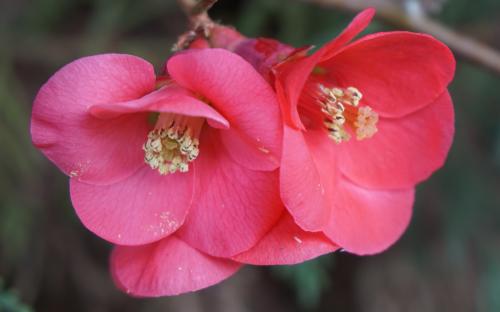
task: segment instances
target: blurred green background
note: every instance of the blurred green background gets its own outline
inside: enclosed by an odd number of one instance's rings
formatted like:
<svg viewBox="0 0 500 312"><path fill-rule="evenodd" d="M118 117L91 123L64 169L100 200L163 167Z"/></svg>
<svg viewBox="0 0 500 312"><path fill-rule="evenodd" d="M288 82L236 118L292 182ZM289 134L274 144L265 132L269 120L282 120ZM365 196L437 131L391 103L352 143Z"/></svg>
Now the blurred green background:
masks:
<svg viewBox="0 0 500 312"><path fill-rule="evenodd" d="M456 137L446 165L429 180L418 187L414 216L410 227L401 240L387 252L372 257L360 257L338 252L298 266L269 268L247 267L228 281L206 290L173 298L133 299L115 289L107 269L110 246L86 230L76 218L69 200L67 179L30 144L29 129L31 103L39 87L61 66L81 56L112 51L139 55L159 67L168 56L177 36L186 30L186 19L173 0L118 1L112 0L48 0L26 1L0 0L0 311L319 311L500 311L500 75L457 57L457 75L450 88L456 111ZM247 1L221 0L210 13L214 19L235 26L247 36L271 36L293 45L320 44L336 35L354 14L338 9L328 9L298 1L284 0L261 0ZM422 0L432 17L451 28L500 50L500 0L452 0L444 1ZM377 18L367 31L390 30L394 27Z"/></svg>

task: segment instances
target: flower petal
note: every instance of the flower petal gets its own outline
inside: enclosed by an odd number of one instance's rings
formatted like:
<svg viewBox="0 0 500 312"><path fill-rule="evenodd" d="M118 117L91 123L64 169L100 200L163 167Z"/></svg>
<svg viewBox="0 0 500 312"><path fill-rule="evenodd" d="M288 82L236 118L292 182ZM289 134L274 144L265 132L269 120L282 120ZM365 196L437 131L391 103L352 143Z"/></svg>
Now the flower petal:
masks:
<svg viewBox="0 0 500 312"><path fill-rule="evenodd" d="M272 75L271 71L273 66L282 61L295 50L293 47L282 43L280 41L268 38L252 38L250 39L243 40L235 47L234 52L244 58L248 62L270 83L272 83Z"/></svg>
<svg viewBox="0 0 500 312"><path fill-rule="evenodd" d="M334 143L328 138L327 134L318 130L312 130L304 133L285 126L282 162L280 172L280 185L281 197L287 209L301 228L308 231L316 231L321 230L328 220L331 208L332 197L338 172L335 153L333 151Z"/></svg>
<svg viewBox="0 0 500 312"><path fill-rule="evenodd" d="M353 86L359 89L363 94L363 103L369 105L383 117L401 117L416 111L433 102L437 97L443 93L453 77L455 68L455 60L450 50L442 43L428 35L405 32L389 32L369 35L351 44L327 61L318 64L327 71L325 80L329 80L334 85L345 87Z"/></svg>
<svg viewBox="0 0 500 312"><path fill-rule="evenodd" d="M331 239L348 251L359 255L372 254L383 251L391 245L402 235L410 220L414 194L414 189L385 191L370 190L360 187L342 178L337 186L333 207L328 225L323 232Z"/></svg>
<svg viewBox="0 0 500 312"><path fill-rule="evenodd" d="M203 254L176 237L170 236L158 242L147 245L130 247L118 246L114 249L111 259L111 269L115 283L126 293L141 297L153 297L177 295L202 289L218 283L232 275L242 266L238 263L228 260L216 258Z"/></svg>
<svg viewBox="0 0 500 312"><path fill-rule="evenodd" d="M305 83L313 69L322 57L323 51L319 51L310 56L298 56L282 63L275 68L275 84L276 92L281 109L284 122L287 126L297 129L305 129L297 110L298 101L304 87Z"/></svg>
<svg viewBox="0 0 500 312"><path fill-rule="evenodd" d="M355 17L347 27L343 30L341 34L326 44L320 49L322 56L322 60L326 60L332 57L338 50L340 48L349 42L366 28L370 23L376 13L375 9L371 8L367 8L355 16Z"/></svg>
<svg viewBox="0 0 500 312"><path fill-rule="evenodd" d="M67 65L54 74L40 90L34 102L31 125L32 143L37 147L66 174L73 176L84 182L104 184L118 181L131 174L143 163L143 153L141 149L148 131L147 127L146 116L142 114L121 117L105 121L97 119L88 114L88 107L97 104L132 100L141 97L154 89L155 77L152 65L142 59L128 55L107 54L82 58Z"/></svg>
<svg viewBox="0 0 500 312"><path fill-rule="evenodd" d="M209 100L211 105L231 123L231 129L221 133L222 136L231 135L236 136L229 132L237 131L238 135L245 138L241 144L248 144L248 148L258 151L263 148L270 153L256 153L259 157L249 164L247 156L240 160L240 157L245 156L226 144L232 140L223 140L231 157L242 165L263 170L272 170L277 168L281 152L282 133L279 109L274 92L265 80L253 69L251 65L234 53L220 49L200 49L178 54L170 59L167 65L168 71L174 80L181 85Z"/></svg>
<svg viewBox="0 0 500 312"><path fill-rule="evenodd" d="M339 145L340 153L339 167L342 172L357 184L367 187L380 189L387 188L409 188L426 179L436 170L443 165L451 145L454 132L454 115L450 95L446 92L433 103L424 109L399 119L393 119L381 118L377 126L379 130L372 138L360 141L352 140Z"/></svg>
<svg viewBox="0 0 500 312"><path fill-rule="evenodd" d="M220 48L226 49L231 51L242 41L247 38L231 27L215 24L211 30L209 39L211 47Z"/></svg>
<svg viewBox="0 0 500 312"><path fill-rule="evenodd" d="M333 252L339 248L321 233L306 232L296 225L289 213L285 212L279 221L273 228L255 247L232 258L239 262L257 265L287 265L300 263L317 257L324 254Z"/></svg>
<svg viewBox="0 0 500 312"><path fill-rule="evenodd" d="M70 188L72 203L79 217L85 226L97 235L113 243L124 245L135 245L144 244L158 240L169 235L178 229L183 223L193 199L194 187L194 174L192 167L188 173L176 173L163 176L145 165L131 176L117 183L104 186L99 186L83 183L74 179L70 179Z"/></svg>
<svg viewBox="0 0 500 312"><path fill-rule="evenodd" d="M197 99L188 91L176 85L168 85L161 89L148 94L140 99L123 102L98 104L90 107L89 112L94 116L98 118L105 119L114 118L126 114L137 112L150 112L171 113L195 117L203 117L208 119L211 125L217 128L224 129L229 128L229 122L209 105Z"/></svg>
<svg viewBox="0 0 500 312"><path fill-rule="evenodd" d="M248 169L260 171L269 171L278 168L280 164L280 160L273 155L270 150L263 146L264 145L255 144L252 138L250 138L241 132L235 131L224 131L220 133L220 139L225 147L228 154L234 161Z"/></svg>
<svg viewBox="0 0 500 312"><path fill-rule="evenodd" d="M257 243L270 229L280 217L283 210L278 191L278 172L263 172L250 170L234 162L227 154L224 147L218 144L218 133L212 129L203 132L200 141L200 154L194 163L198 179L199 191L183 227L179 230L179 236L192 246L210 255L224 257L230 257L249 249Z"/></svg>

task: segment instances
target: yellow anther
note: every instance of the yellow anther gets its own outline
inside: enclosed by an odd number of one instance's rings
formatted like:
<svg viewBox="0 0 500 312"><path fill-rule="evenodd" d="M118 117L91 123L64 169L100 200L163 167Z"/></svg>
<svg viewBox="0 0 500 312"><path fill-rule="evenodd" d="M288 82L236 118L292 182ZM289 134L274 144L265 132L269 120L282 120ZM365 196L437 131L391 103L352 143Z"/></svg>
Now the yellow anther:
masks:
<svg viewBox="0 0 500 312"><path fill-rule="evenodd" d="M359 107L357 119L354 123L356 130L356 136L358 140L360 140L372 137L377 131L376 125L378 121L378 114L373 111L369 106Z"/></svg>
<svg viewBox="0 0 500 312"><path fill-rule="evenodd" d="M149 132L147 140L143 147L145 154L145 162L153 169L157 170L160 174L164 175L177 172L187 172L189 169L189 163L196 159L199 154L199 140L194 136L194 132L188 125L184 124L178 125L173 121L168 128L158 128Z"/></svg>
<svg viewBox="0 0 500 312"><path fill-rule="evenodd" d="M358 140L360 140L372 137L377 131L376 124L378 121L378 115L368 106L358 107L363 96L361 92L356 87L349 87L345 89L339 88L328 88L320 84L319 87L319 96L318 101L321 106L321 110L325 115L325 119L324 124L328 130L329 136L337 143L349 140L351 136L346 129L346 125L350 127L355 133Z"/></svg>

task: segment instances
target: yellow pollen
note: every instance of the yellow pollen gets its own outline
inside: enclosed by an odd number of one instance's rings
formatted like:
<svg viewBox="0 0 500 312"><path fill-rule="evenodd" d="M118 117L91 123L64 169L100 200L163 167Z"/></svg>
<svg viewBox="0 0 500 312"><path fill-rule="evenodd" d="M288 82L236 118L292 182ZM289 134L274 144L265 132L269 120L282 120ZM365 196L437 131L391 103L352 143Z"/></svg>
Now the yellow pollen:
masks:
<svg viewBox="0 0 500 312"><path fill-rule="evenodd" d="M189 163L196 159L199 153L199 141L194 136L193 130L187 126L179 126L173 123L167 128L161 128L155 129L149 132L146 143L142 146L145 153L145 162L153 169L158 170L161 175L165 175L170 173L181 172L187 172L189 169Z"/></svg>
<svg viewBox="0 0 500 312"><path fill-rule="evenodd" d="M378 121L378 114L372 110L369 106L359 106L363 94L356 87L349 87L345 89L341 88L328 88L320 84L319 87L319 99L318 101L321 106L321 110L325 116L324 124L327 128L329 133L329 137L337 143L349 140L351 136L346 129L346 125L350 127L354 132L358 140L366 139L372 137L377 131L376 124Z"/></svg>

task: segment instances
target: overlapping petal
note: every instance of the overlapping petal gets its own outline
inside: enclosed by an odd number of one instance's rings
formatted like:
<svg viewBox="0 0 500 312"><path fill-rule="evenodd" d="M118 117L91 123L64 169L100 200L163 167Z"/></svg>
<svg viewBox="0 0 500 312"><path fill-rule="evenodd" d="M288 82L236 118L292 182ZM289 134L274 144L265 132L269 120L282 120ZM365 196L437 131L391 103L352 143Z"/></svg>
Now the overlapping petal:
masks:
<svg viewBox="0 0 500 312"><path fill-rule="evenodd" d="M136 245L149 243L160 239L169 235L178 229L183 223L193 199L194 189L194 170L184 173L177 173L164 176L144 164L138 171L128 178L114 184L102 186L87 184L71 178L70 185L71 197L73 205L80 219L87 228L102 238L120 245Z"/></svg>
<svg viewBox="0 0 500 312"><path fill-rule="evenodd" d="M281 150L281 142L282 134L279 109L274 92L264 79L257 73L253 67L236 54L220 49L203 49L181 53L171 58L167 65L168 72L176 82L208 100L213 107L230 122L231 128L225 132L221 132L222 139L231 157L240 164L252 169L273 170L278 167ZM260 156L251 163L247 163L247 158L240 159L241 154L230 146L225 138L226 135L242 137L242 142L249 144L248 148L260 151Z"/></svg>
<svg viewBox="0 0 500 312"><path fill-rule="evenodd" d="M190 246L175 236L171 236L153 244L131 247L117 246L113 252L111 259L111 268L115 282L119 288L131 295L143 297L152 297L176 295L205 288L220 282L235 273L241 265L230 260L217 258L206 255Z"/></svg>
<svg viewBox="0 0 500 312"><path fill-rule="evenodd" d="M434 171L443 165L451 145L454 132L454 113L450 95L446 91L432 104L414 113L398 119L386 118L381 118L377 126L379 130L372 138L361 141L352 140L338 145L340 154L339 165L342 172L356 183L367 187L380 189L387 188L410 188L429 177Z"/></svg>
<svg viewBox="0 0 500 312"><path fill-rule="evenodd" d="M276 225L259 241L255 247L232 258L239 262L257 265L288 265L300 263L337 250L339 247L330 241L324 234L320 233L307 232L298 227L289 213L285 212Z"/></svg>
<svg viewBox="0 0 500 312"><path fill-rule="evenodd" d="M66 174L76 177L81 181L92 183L105 184L118 181L133 173L142 163L143 154L141 147L148 130L145 115L123 116L105 121L95 118L88 113L88 108L92 105L132 100L139 98L153 90L155 83L155 77L152 65L140 58L128 55L106 54L82 58L67 65L54 74L39 92L34 102L31 129L33 143Z"/></svg>
<svg viewBox="0 0 500 312"><path fill-rule="evenodd" d="M285 126L282 162L280 170L280 187L281 197L286 207L299 226L308 231L317 231L322 229L329 218L333 193L338 173L336 156L333 150L334 145L325 132L319 130L315 131L302 132Z"/></svg>
<svg viewBox="0 0 500 312"><path fill-rule="evenodd" d="M394 243L402 234L410 221L414 195L414 189L390 190L372 190L360 187L343 178L338 184L335 194L335 199L328 226L324 230L326 235L344 249L350 252L361 255L378 253L384 250Z"/></svg>
<svg viewBox="0 0 500 312"><path fill-rule="evenodd" d="M283 210L278 191L278 173L249 170L233 161L227 154L224 146L217 145L218 139L214 129L208 131L204 131L200 139L200 154L194 164L197 176L199 190L184 225L179 232L180 237L194 247L210 255L224 257L230 257L249 249L253 246L264 236L280 217Z"/></svg>
<svg viewBox="0 0 500 312"><path fill-rule="evenodd" d="M299 56L288 61L278 66L275 70L276 77L275 82L276 93L280 106L284 123L291 127L298 129L305 129L305 128L301 121L297 108L299 98L309 75L320 60L322 56L322 52L316 53L308 57L304 56Z"/></svg>
<svg viewBox="0 0 500 312"><path fill-rule="evenodd" d="M348 43L366 28L369 24L373 18L375 14L375 9L371 8L368 8L356 15L354 19L350 23L338 36L326 44L318 51L321 56L322 61L329 59L336 54L339 49Z"/></svg>
<svg viewBox="0 0 500 312"><path fill-rule="evenodd" d="M290 46L273 39L267 38L253 38L251 39L247 39L242 41L235 47L234 52L242 57L254 67L269 83L273 83L272 71L272 67L282 61L292 53L295 49Z"/></svg>
<svg viewBox="0 0 500 312"><path fill-rule="evenodd" d="M363 94L363 101L384 117L401 117L416 111L428 105L444 92L454 75L455 63L452 53L445 45L429 35L405 32L390 32L369 35L347 46L328 60L317 65L325 70L324 79L325 83L340 87L356 86Z"/></svg>
<svg viewBox="0 0 500 312"><path fill-rule="evenodd" d="M215 110L206 103L198 99L188 91L172 83L139 99L124 102L97 104L90 107L89 111L93 116L103 119L108 119L117 117L126 114L141 112L146 112L169 113L195 117L205 117L211 125L217 128L225 129L229 128L229 122Z"/></svg>
<svg viewBox="0 0 500 312"><path fill-rule="evenodd" d="M231 27L215 24L211 31L209 40L210 42L210 46L214 48L221 48L233 51L237 45L241 42L246 39L243 35L233 28Z"/></svg>

